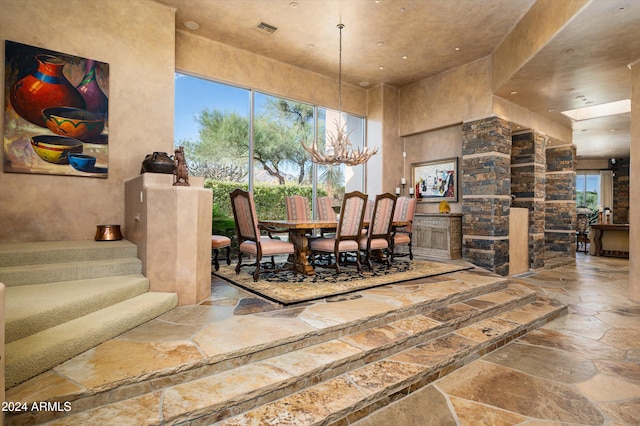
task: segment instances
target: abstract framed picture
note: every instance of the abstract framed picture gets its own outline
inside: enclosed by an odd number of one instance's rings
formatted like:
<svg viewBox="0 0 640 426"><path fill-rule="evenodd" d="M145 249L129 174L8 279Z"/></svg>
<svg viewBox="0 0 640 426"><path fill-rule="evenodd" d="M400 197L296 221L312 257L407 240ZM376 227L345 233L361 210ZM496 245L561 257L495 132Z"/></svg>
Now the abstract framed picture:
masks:
<svg viewBox="0 0 640 426"><path fill-rule="evenodd" d="M439 202L444 200L450 202L458 202L458 174L457 170L458 158L454 157L435 161L412 163L412 184L415 189L416 197L418 202Z"/></svg>
<svg viewBox="0 0 640 426"><path fill-rule="evenodd" d="M109 65L106 63L6 40L5 45L5 111L3 153L3 171L10 173L23 173L108 178L108 109Z"/></svg>

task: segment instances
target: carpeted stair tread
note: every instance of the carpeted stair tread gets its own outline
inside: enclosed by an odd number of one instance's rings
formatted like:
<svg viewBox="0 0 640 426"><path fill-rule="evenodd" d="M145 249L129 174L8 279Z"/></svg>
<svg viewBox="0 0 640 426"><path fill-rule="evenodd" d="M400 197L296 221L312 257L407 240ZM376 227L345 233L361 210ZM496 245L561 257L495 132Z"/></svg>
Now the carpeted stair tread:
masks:
<svg viewBox="0 0 640 426"><path fill-rule="evenodd" d="M41 331L142 294L149 290L149 282L147 278L140 274L111 277L105 277L83 280L8 287L6 291L5 330L5 339L7 343L23 338Z"/></svg>
<svg viewBox="0 0 640 426"><path fill-rule="evenodd" d="M43 372L101 343L154 318L172 309L177 306L178 298L176 294L170 293L149 292L127 300L16 341L7 344L5 349L6 361L6 388L11 387Z"/></svg>
<svg viewBox="0 0 640 426"><path fill-rule="evenodd" d="M278 419L291 420L286 424L329 424L365 408L382 406L381 401L392 402L400 392L405 395L416 390L480 355L492 351L518 337L530 328L539 326L565 313L567 307L547 298L536 298L535 294L521 298L513 298L516 303L504 302L508 309L488 310L486 315L467 325L452 329L444 324L426 321L423 315L414 316L317 344L310 344L302 348L234 367L203 377L168 386L163 390L160 409L155 408L148 410L153 424L187 424L193 421L198 424L234 425L255 424L279 424ZM150 393L105 405L61 419L60 424L82 424L111 416L125 415L131 408L150 400ZM311 412L287 412L287 407L298 406L300 401L311 401L322 417L310 419ZM335 389L345 389L345 385L355 390L357 398L345 397ZM232 418L224 419L238 413L244 413Z"/></svg>
<svg viewBox="0 0 640 426"><path fill-rule="evenodd" d="M83 240L81 241L30 242L11 243L5 242L0 242L0 268L34 264L57 263L133 257L137 257L137 246L127 240L111 241L103 241Z"/></svg>
<svg viewBox="0 0 640 426"><path fill-rule="evenodd" d="M59 263L16 266L0 268L0 282L3 282L7 287L23 285L27 285L76 280L88 279L101 277L140 274L142 271L142 264L139 258L132 257L127 258L108 259Z"/></svg>

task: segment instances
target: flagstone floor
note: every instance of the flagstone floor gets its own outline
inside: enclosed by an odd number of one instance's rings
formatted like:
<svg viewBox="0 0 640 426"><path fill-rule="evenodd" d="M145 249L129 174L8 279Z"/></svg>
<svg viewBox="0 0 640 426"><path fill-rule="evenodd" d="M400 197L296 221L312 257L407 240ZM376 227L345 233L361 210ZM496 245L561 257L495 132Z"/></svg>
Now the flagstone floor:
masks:
<svg viewBox="0 0 640 426"><path fill-rule="evenodd" d="M598 257L578 253L575 265L542 271L526 278L513 280L570 305L568 314L477 360L401 400L355 423L359 426L390 425L549 425L553 424L608 425L640 425L640 304L628 300L629 260Z"/></svg>
<svg viewBox="0 0 640 426"><path fill-rule="evenodd" d="M570 313L472 362L448 375L352 424L362 426L393 425L459 425L476 424L509 425L513 424L622 425L640 424L640 304L628 301L629 260L597 257L578 253L576 264L537 272L525 278L511 278L515 282L569 304ZM96 389L134 374L198 361L205 355L212 357L240 349L240 345L257 348L268 340L311 331L364 314L356 310L331 310L332 303L314 302L282 308L214 278L211 297L201 305L178 308L71 360L37 378L39 382L29 382L8 391L7 398L12 400L43 399L57 393L71 393L86 388ZM385 303L384 295L379 294L366 303L369 311ZM489 275L481 271L462 272L480 281ZM306 311L306 322L297 320ZM93 362L99 356L104 362Z"/></svg>

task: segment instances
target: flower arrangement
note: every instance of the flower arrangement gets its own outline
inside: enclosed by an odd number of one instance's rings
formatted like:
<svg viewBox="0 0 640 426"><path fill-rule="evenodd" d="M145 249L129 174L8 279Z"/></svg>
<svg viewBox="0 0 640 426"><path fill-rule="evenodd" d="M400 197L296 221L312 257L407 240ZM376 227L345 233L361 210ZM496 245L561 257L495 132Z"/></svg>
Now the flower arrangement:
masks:
<svg viewBox="0 0 640 426"><path fill-rule="evenodd" d="M450 213L450 207L449 203L445 200L444 200L439 203L439 212L442 213Z"/></svg>

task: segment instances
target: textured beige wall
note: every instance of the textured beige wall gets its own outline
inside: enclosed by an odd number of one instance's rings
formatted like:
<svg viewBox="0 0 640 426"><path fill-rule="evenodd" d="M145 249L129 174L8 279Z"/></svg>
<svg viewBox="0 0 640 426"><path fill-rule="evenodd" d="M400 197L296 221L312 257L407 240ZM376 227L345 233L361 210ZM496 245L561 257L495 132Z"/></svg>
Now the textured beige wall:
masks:
<svg viewBox="0 0 640 426"><path fill-rule="evenodd" d="M634 301L640 302L640 253L638 241L640 241L640 202L640 170L640 57L631 67L631 132L630 155L630 182L635 182L635 185L630 185L630 210L629 214L630 232L629 238L631 243L630 252L630 271L629 275L630 293L629 298Z"/></svg>
<svg viewBox="0 0 640 426"><path fill-rule="evenodd" d="M399 134L403 136L443 127L462 122L487 117L492 113L492 94L490 89L491 77L490 58L487 57L404 87L399 90L399 109L398 114Z"/></svg>
<svg viewBox="0 0 640 426"><path fill-rule="evenodd" d="M106 62L110 64L109 97L109 179L5 173L0 173L0 241L41 241L93 239L98 224L124 222L124 181L138 175L145 155L154 151L173 152L173 121L175 53L174 11L149 0L46 0L0 0L0 38ZM4 66L0 78L4 88ZM4 58L4 43L1 51Z"/></svg>
<svg viewBox="0 0 640 426"><path fill-rule="evenodd" d="M256 90L271 94L335 109L339 106L337 80L300 68L283 63L217 42L211 41L184 31L177 31L176 36L176 69L185 73ZM343 110L363 117L367 114L366 105L366 90L358 87L343 83Z"/></svg>
<svg viewBox="0 0 640 426"><path fill-rule="evenodd" d="M552 120L548 119L519 106L494 95L493 100L493 112L497 115L513 123L515 123L526 128L535 129L536 132L546 135L554 139L568 143L572 143L572 129Z"/></svg>
<svg viewBox="0 0 640 426"><path fill-rule="evenodd" d="M462 146L462 134L461 125L454 125L447 127L405 137L404 141L407 153L406 166L407 182L412 183L412 171L411 164L416 162L431 161L454 157L458 157L458 185L461 185L460 175L462 172L461 168ZM422 213L438 213L439 203L421 202L417 204L416 211ZM462 198L461 187L458 186L459 190L458 197L458 202L454 202L450 203L451 213L462 213Z"/></svg>

